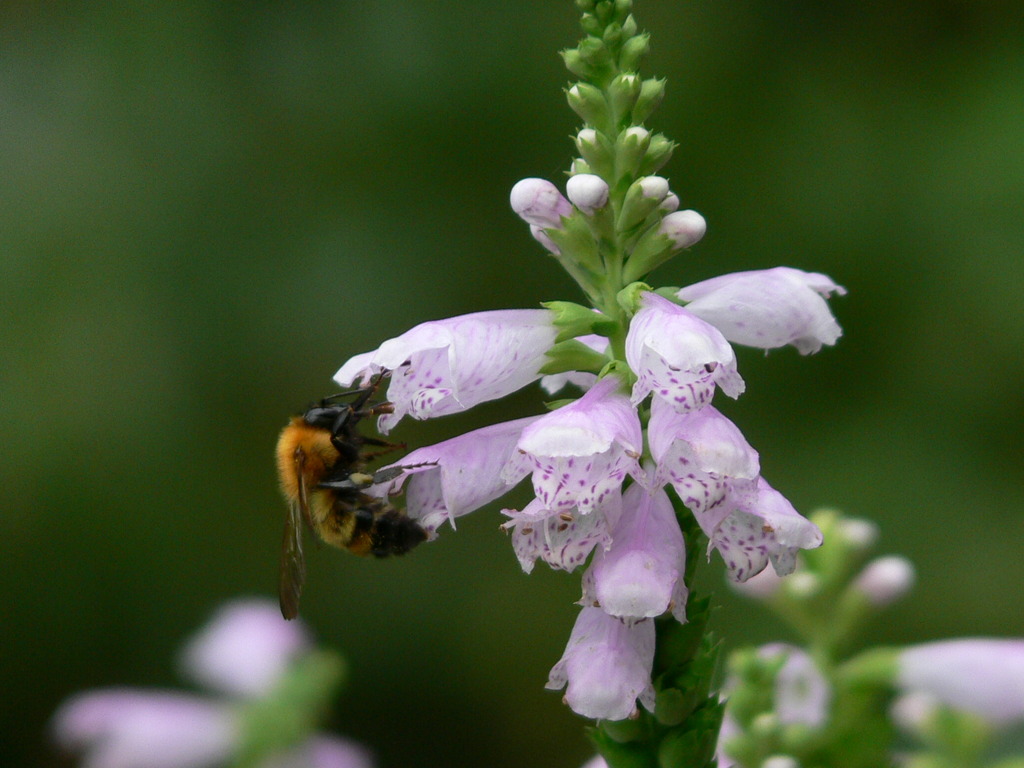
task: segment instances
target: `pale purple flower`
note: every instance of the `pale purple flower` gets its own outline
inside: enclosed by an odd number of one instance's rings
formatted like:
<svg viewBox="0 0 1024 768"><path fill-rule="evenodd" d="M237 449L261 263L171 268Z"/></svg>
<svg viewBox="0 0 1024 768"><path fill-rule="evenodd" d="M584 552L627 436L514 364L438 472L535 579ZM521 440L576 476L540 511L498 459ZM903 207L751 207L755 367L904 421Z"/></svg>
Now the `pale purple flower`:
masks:
<svg viewBox="0 0 1024 768"><path fill-rule="evenodd" d="M812 728L821 728L827 722L832 694L830 686L809 654L799 647L781 643L775 643L759 647L759 655L764 658L785 657L785 662L775 677L774 696L774 711L783 725L802 725Z"/></svg>
<svg viewBox="0 0 1024 768"><path fill-rule="evenodd" d="M283 621L278 607L259 599L233 601L220 608L208 624L191 639L182 652L181 663L183 673L190 679L210 689L238 698L255 698L267 694L280 678L288 664L299 654L310 647L311 639L303 623Z"/></svg>
<svg viewBox="0 0 1024 768"><path fill-rule="evenodd" d="M681 211L674 210L666 215L662 220L659 226L659 233L668 237L672 242L674 247L679 249L691 247L701 240L706 232L707 225L703 216L695 211L690 209ZM669 203L669 206L678 204L678 200Z"/></svg>
<svg viewBox="0 0 1024 768"><path fill-rule="evenodd" d="M621 512L621 495L617 490L606 498L600 506L583 515L575 508L554 513L535 498L522 510L506 509L502 512L512 519L502 526L507 530L511 529L513 549L524 571L530 574L537 559L541 559L553 568L570 572L585 561L596 546L607 548L611 543L610 531Z"/></svg>
<svg viewBox="0 0 1024 768"><path fill-rule="evenodd" d="M599 176L587 173L579 173L569 178L566 185L566 194L573 205L586 215L592 215L595 211L604 207L608 203L609 189L608 184Z"/></svg>
<svg viewBox="0 0 1024 768"><path fill-rule="evenodd" d="M650 619L627 625L598 608L584 606L578 617L562 657L552 669L546 687L553 690L566 686L565 702L578 714L595 719L621 720L636 715L638 699L645 708L653 711L655 693L650 678L655 646L655 627Z"/></svg>
<svg viewBox="0 0 1024 768"><path fill-rule="evenodd" d="M665 399L653 398L648 434L651 455L657 464L655 475L655 485L672 484L679 497L694 515L705 534L711 537L718 526L733 508L725 503L727 497L736 505L756 494L756 480L760 471L758 454L747 442L738 428L710 404L696 411L679 413Z"/></svg>
<svg viewBox="0 0 1024 768"><path fill-rule="evenodd" d="M752 497L744 498L718 526L710 537L708 549L717 548L727 566L729 578L735 581L744 581L762 571L770 560L776 573L781 576L791 574L796 566L797 550L819 547L822 542L822 534L816 525L799 514L781 494L770 487L760 476L757 482L757 493Z"/></svg>
<svg viewBox="0 0 1024 768"><path fill-rule="evenodd" d="M927 693L945 706L974 714L995 725L1006 725L1024 720L1024 639L964 638L910 646L900 652L898 658L897 686L905 693Z"/></svg>
<svg viewBox="0 0 1024 768"><path fill-rule="evenodd" d="M392 371L386 397L394 405L394 412L380 417L377 428L385 434L406 414L422 419L463 411L485 401L501 398L540 378L540 370L557 335L552 311L539 310L504 310L476 313L423 323L382 344L377 350L355 356L345 363L335 376L335 381L346 387L358 379L364 383L382 371Z"/></svg>
<svg viewBox="0 0 1024 768"><path fill-rule="evenodd" d="M670 500L663 489L650 494L640 483L633 483L622 496L622 511L611 533L611 546L606 549L598 549L583 580L583 605L598 605L607 613L628 622L659 616L670 609L679 622L685 621L685 606L688 592L683 579L685 567L685 543Z"/></svg>
<svg viewBox="0 0 1024 768"><path fill-rule="evenodd" d="M402 469L402 474L371 490L382 496L397 493L405 482L406 513L421 525L433 539L440 524L448 520L454 528L454 519L469 513L502 495L529 473L529 468L520 461L516 447L524 428L541 417L535 416L508 422L494 424L409 453L400 461L381 469L379 474Z"/></svg>
<svg viewBox="0 0 1024 768"><path fill-rule="evenodd" d="M562 218L572 214L572 206L553 183L544 179L536 178L525 178L514 184L510 194L510 204L515 213L528 223L543 229L551 228L562 229Z"/></svg>
<svg viewBox="0 0 1024 768"><path fill-rule="evenodd" d="M128 689L101 689L76 695L64 703L55 714L52 724L54 738L63 749L85 753L83 768L200 768L222 764L231 756L239 737L240 727L236 714L228 705L194 696L167 691L147 691Z"/></svg>
<svg viewBox="0 0 1024 768"><path fill-rule="evenodd" d="M326 736L315 736L297 747L264 761L259 768L371 768L374 764L371 754L362 745L346 739Z"/></svg>
<svg viewBox="0 0 1024 768"><path fill-rule="evenodd" d="M546 509L555 512L576 508L585 515L619 487L627 475L640 476L639 457L643 447L640 421L636 411L626 396L617 392L621 382L615 376L608 376L596 384L578 400L543 416L525 428L518 442L522 465L511 464L505 471L506 478L516 476L523 465L532 469L532 480L536 497Z"/></svg>
<svg viewBox="0 0 1024 768"><path fill-rule="evenodd" d="M641 296L641 308L632 319L626 341L626 356L628 364L638 378L632 393L632 403L637 404L650 393L669 402L679 412L698 409L711 402L716 384L728 396L735 398L744 391L744 384L736 369L736 359L731 346L717 329L676 304L652 292L646 292Z"/></svg>
<svg viewBox="0 0 1024 768"><path fill-rule="evenodd" d="M842 333L825 300L833 293L844 295L847 291L824 274L810 273L787 267L777 267L772 269L740 272L718 276L680 289L676 295L687 303L686 310L717 327L731 342L764 349L769 349L791 344L803 354L816 353L824 345L833 345Z"/></svg>
<svg viewBox="0 0 1024 768"><path fill-rule="evenodd" d="M241 711L247 702L268 695L280 680L291 660L310 647L310 636L300 622L285 622L276 604L251 598L230 603L221 608L187 645L182 655L183 672L189 677L228 696L220 699L171 691L122 688L99 689L78 694L67 700L54 715L51 726L55 742L65 750L83 753L83 768L209 768L225 764L234 756L242 737ZM300 765L312 768L368 768L372 764L364 750L343 740L316 736L293 750L264 762L259 768L288 768Z"/></svg>
<svg viewBox="0 0 1024 768"><path fill-rule="evenodd" d="M867 564L855 580L853 586L864 595L871 604L878 607L886 606L900 599L910 591L915 581L915 571L910 561L900 556L886 556L874 560Z"/></svg>

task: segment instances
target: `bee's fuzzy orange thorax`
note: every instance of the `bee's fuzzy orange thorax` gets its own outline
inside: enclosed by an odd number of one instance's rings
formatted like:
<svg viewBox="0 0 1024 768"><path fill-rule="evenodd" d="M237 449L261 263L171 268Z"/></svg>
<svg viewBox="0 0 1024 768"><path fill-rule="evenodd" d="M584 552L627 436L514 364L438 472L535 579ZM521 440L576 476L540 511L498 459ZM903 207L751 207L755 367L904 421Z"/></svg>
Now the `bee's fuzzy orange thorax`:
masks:
<svg viewBox="0 0 1024 768"><path fill-rule="evenodd" d="M307 487L313 488L339 458L339 454L332 444L327 430L310 426L301 416L296 416L282 431L277 444L276 453L278 472L283 493L290 500L297 499L299 492L299 482L296 463L296 451L300 448L304 456L303 472Z"/></svg>

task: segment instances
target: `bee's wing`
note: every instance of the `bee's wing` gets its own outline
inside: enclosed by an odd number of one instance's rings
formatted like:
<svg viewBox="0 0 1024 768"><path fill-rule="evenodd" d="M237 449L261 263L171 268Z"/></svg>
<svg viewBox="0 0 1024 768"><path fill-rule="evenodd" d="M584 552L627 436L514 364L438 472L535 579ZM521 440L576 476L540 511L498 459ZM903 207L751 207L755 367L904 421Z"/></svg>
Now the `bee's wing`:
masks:
<svg viewBox="0 0 1024 768"><path fill-rule="evenodd" d="M298 481L298 499L290 503L284 527L279 576L279 597L282 614L286 620L297 617L300 597L305 578L305 565L302 547L302 534L303 520L309 520L308 500L303 471L305 456L301 449L297 449L295 454L296 474Z"/></svg>

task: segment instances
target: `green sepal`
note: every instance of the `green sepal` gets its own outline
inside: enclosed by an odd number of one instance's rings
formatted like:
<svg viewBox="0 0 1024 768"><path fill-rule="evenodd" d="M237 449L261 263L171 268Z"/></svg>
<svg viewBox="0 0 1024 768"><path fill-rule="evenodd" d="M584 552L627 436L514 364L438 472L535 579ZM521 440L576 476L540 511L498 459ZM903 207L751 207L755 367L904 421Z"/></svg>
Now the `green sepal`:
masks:
<svg viewBox="0 0 1024 768"><path fill-rule="evenodd" d="M574 158L570 166L570 170L567 175L571 176L584 173L589 174L593 172L590 166L581 158Z"/></svg>
<svg viewBox="0 0 1024 768"><path fill-rule="evenodd" d="M539 372L544 375L550 375L572 371L585 371L597 373L603 369L608 363L608 357L595 351L576 339L569 339L554 345L546 354L546 360Z"/></svg>
<svg viewBox="0 0 1024 768"><path fill-rule="evenodd" d="M622 23L623 32L626 37L631 38L637 34L638 29L637 24L630 12ZM629 8L625 12L629 13ZM620 8L620 13L623 12Z"/></svg>
<svg viewBox="0 0 1024 768"><path fill-rule="evenodd" d="M611 117L616 126L628 126L638 99L642 91L642 82L640 77L633 73L625 73L615 77L608 87L608 104L611 108Z"/></svg>
<svg viewBox="0 0 1024 768"><path fill-rule="evenodd" d="M595 79L595 70L588 62L584 60L577 49L566 49L560 52L564 63L569 72L578 77L584 80L591 80Z"/></svg>
<svg viewBox="0 0 1024 768"><path fill-rule="evenodd" d="M724 711L723 702L708 702L691 714L682 727L671 729L660 742L658 749L658 768L679 768L683 766L707 766L714 757L720 727Z"/></svg>
<svg viewBox="0 0 1024 768"><path fill-rule="evenodd" d="M607 727L611 723L604 723L599 727L588 730L588 735L598 752L604 759L610 768L660 768L655 756L647 745L640 741L618 742L605 732Z"/></svg>
<svg viewBox="0 0 1024 768"><path fill-rule="evenodd" d="M618 58L618 66L621 71L630 72L636 72L643 57L649 50L649 35L642 33L630 38L622 46Z"/></svg>
<svg viewBox="0 0 1024 768"><path fill-rule="evenodd" d="M579 82L567 89L566 96L570 108L589 125L601 129L606 129L611 123L610 119L613 113L602 91L589 83Z"/></svg>
<svg viewBox="0 0 1024 768"><path fill-rule="evenodd" d="M628 177L632 179L639 175L649 175L651 174L637 174L650 145L651 135L646 129L635 127L622 132L616 137L614 149L616 178Z"/></svg>
<svg viewBox="0 0 1024 768"><path fill-rule="evenodd" d="M612 50L619 48L623 41L624 35L621 25L616 22L611 22L605 29L601 37L604 43Z"/></svg>
<svg viewBox="0 0 1024 768"><path fill-rule="evenodd" d="M667 235L660 232L657 226L652 226L640 236L628 257L623 268L623 280L628 282L641 279L656 268L666 262L678 251L673 240Z"/></svg>
<svg viewBox="0 0 1024 768"><path fill-rule="evenodd" d="M598 374L598 378L602 379L610 375L616 376L622 383L628 387L635 381L636 377L625 361L621 360L612 360L606 364Z"/></svg>
<svg viewBox="0 0 1024 768"><path fill-rule="evenodd" d="M659 106L664 96L665 90L665 80L652 78L643 81L639 93L632 109L631 118L632 123L638 125L643 123Z"/></svg>
<svg viewBox="0 0 1024 768"><path fill-rule="evenodd" d="M329 651L317 650L305 654L292 663L274 689L265 697L247 704L239 710L240 733L239 744L231 764L232 768L250 768L261 763L272 754L289 748L307 739L314 733L327 710L329 703L341 686L346 675L346 664L339 654Z"/></svg>
<svg viewBox="0 0 1024 768"><path fill-rule="evenodd" d="M633 282L618 292L616 299L620 307L626 312L629 317L635 315L639 308L640 298L641 293L651 291L651 286L645 283L639 282Z"/></svg>
<svg viewBox="0 0 1024 768"><path fill-rule="evenodd" d="M868 650L848 660L839 667L835 676L843 685L853 688L889 688L897 680L899 648L881 647Z"/></svg>
<svg viewBox="0 0 1024 768"><path fill-rule="evenodd" d="M555 315L554 324L558 331L556 338L556 343L563 342L583 335L592 334L609 337L618 330L618 324L613 320L591 308L573 302L563 301L542 302L541 306L552 311Z"/></svg>
<svg viewBox="0 0 1024 768"><path fill-rule="evenodd" d="M607 135L599 130L595 130L596 137L594 141L585 141L578 134L575 138L577 149L583 159L590 167L594 173L606 179L611 178L615 167L614 160L616 153L615 147Z"/></svg>
<svg viewBox="0 0 1024 768"><path fill-rule="evenodd" d="M641 182L645 176L633 182L627 190L616 223L619 230L627 233L639 226L660 206L662 200L645 196Z"/></svg>
<svg viewBox="0 0 1024 768"><path fill-rule="evenodd" d="M562 228L545 229L545 232L558 247L560 251L559 261L570 259L577 265L588 271L595 279L599 283L604 271L604 267L597 244L584 217L579 215L562 218Z"/></svg>
<svg viewBox="0 0 1024 768"><path fill-rule="evenodd" d="M649 143L642 160L638 166L638 176L655 175L670 159L677 144L668 139L663 134L657 133L650 137Z"/></svg>
<svg viewBox="0 0 1024 768"><path fill-rule="evenodd" d="M669 286L663 286L654 290L655 293L664 298L675 303L682 305L677 295L680 289L679 287Z"/></svg>

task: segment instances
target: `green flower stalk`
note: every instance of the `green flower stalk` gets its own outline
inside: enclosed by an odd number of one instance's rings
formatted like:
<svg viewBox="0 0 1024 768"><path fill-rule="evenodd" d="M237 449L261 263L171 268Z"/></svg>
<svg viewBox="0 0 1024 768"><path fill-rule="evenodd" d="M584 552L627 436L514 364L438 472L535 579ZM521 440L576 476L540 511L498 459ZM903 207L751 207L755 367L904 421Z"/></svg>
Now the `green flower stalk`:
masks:
<svg viewBox="0 0 1024 768"><path fill-rule="evenodd" d="M585 38L561 55L576 81L565 90L568 104L581 120L565 191L546 179L525 178L511 189L510 203L537 242L577 282L585 301L548 301L542 308L485 312L428 322L347 361L334 378L342 387L386 377L389 411L377 421L384 433L406 416L423 419L461 411L538 381L550 396L572 386L583 393L550 403L548 412L479 429L414 451L380 472L389 479L366 493L392 496L405 492L406 512L434 540L445 523L476 510L528 478L535 497L522 509L502 509L515 554L527 573L540 561L565 572L583 568L581 609L561 659L553 666L546 686L563 691L566 705L595 723L588 731L602 756L613 768L712 765L723 711L714 684L720 646L709 631L710 599L693 593L693 575L703 552L718 551L734 581L744 582L770 565L779 576L793 571L798 551L821 545L821 532L761 477L758 455L735 425L710 404L718 390L735 399L745 390L732 342L768 349L792 345L805 355L835 342L842 333L825 300L843 289L826 276L784 267L725 275L681 288L644 284L650 272L701 240L707 225L699 213L683 209L667 178L658 174L672 156L674 142L645 126L665 95L665 80L641 77L637 69L650 44L632 16L632 1L577 2Z"/></svg>

